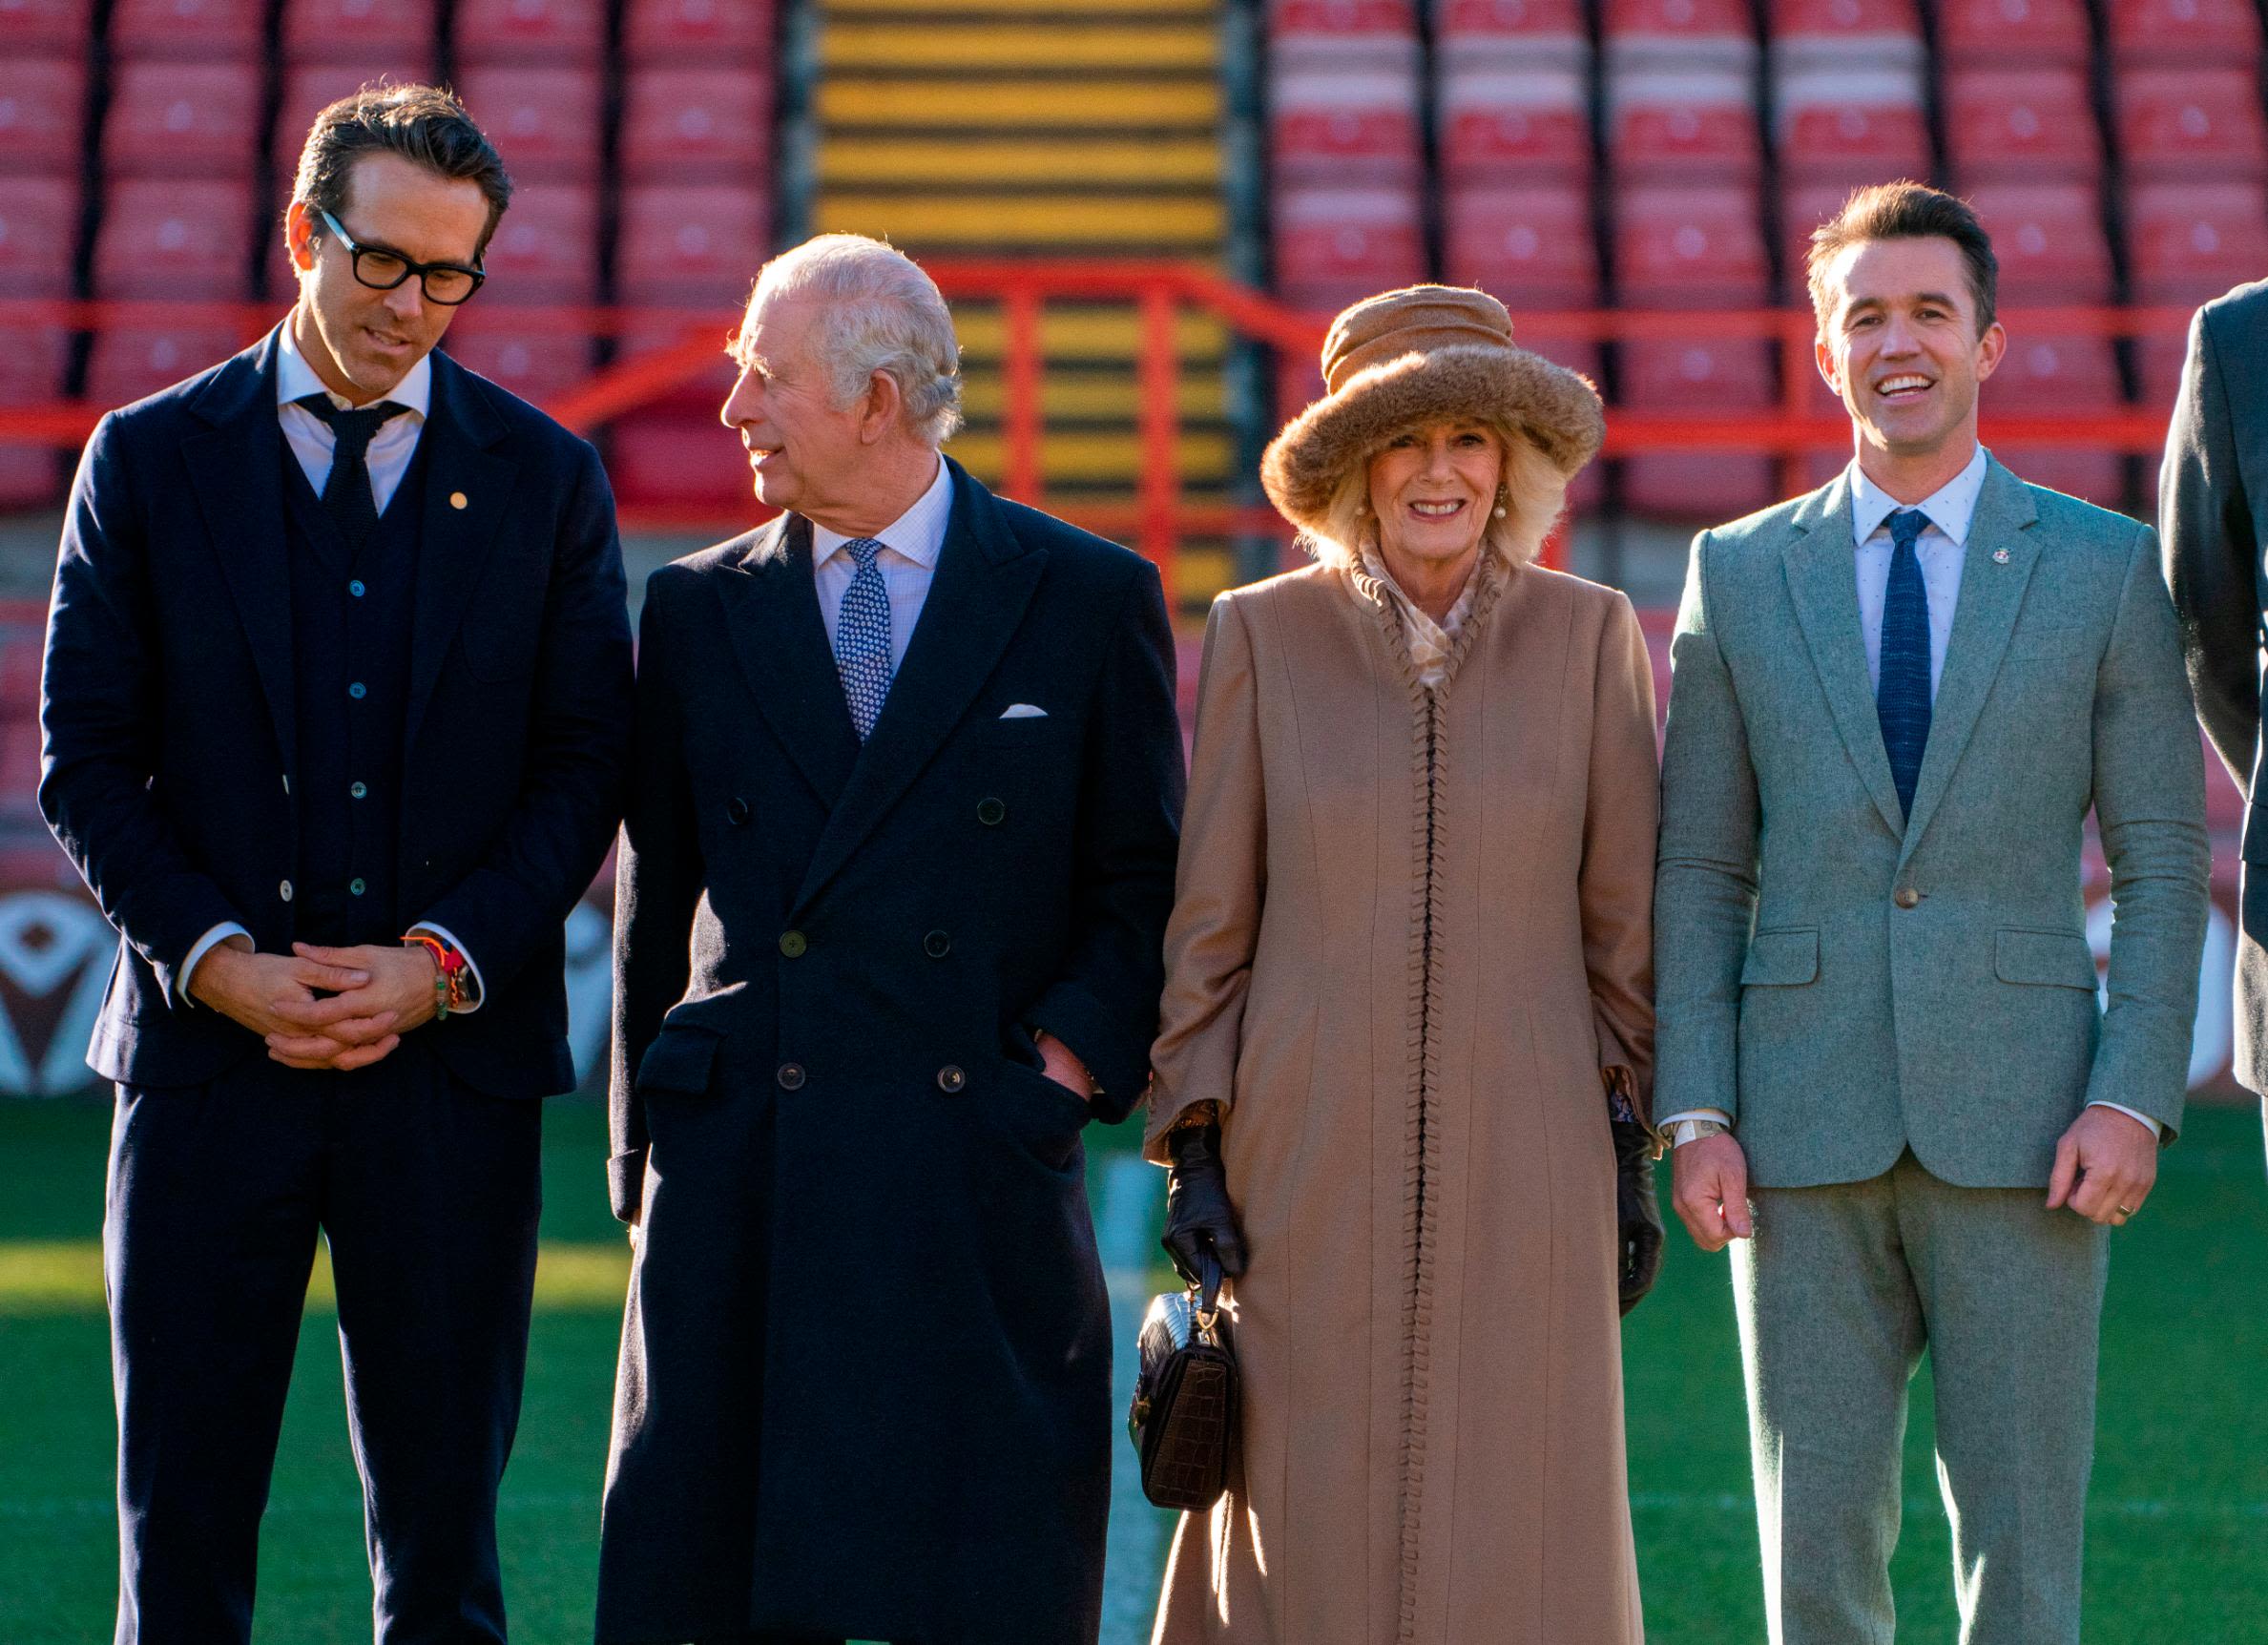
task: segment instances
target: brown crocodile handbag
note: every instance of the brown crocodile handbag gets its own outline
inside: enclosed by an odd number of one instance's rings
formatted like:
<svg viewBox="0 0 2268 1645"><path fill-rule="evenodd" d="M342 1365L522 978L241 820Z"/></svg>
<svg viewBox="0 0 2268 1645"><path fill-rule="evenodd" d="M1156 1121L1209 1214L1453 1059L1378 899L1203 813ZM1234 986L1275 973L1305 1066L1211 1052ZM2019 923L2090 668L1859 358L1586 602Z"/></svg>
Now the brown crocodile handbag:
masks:
<svg viewBox="0 0 2268 1645"><path fill-rule="evenodd" d="M1137 1374L1129 1424L1146 1498L1158 1507L1204 1512L1225 1490L1238 1430L1238 1372L1214 1286L1155 1297L1139 1335ZM1215 1298L1215 1306L1205 1307L1206 1296Z"/></svg>

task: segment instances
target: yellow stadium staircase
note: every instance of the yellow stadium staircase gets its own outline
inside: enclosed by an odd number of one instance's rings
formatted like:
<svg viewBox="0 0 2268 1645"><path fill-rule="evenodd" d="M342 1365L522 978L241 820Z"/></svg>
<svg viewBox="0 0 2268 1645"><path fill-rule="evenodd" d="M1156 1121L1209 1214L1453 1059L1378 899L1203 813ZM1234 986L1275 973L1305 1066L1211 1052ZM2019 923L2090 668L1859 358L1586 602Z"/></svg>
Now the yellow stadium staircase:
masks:
<svg viewBox="0 0 2268 1645"><path fill-rule="evenodd" d="M881 235L918 259L1171 259L1221 268L1226 248L1220 0L820 0L817 16L810 228ZM1138 314L1131 303L1054 300L1043 310L1040 466L1045 503L1068 512L1134 503L1141 453L1136 432ZM1227 392L1228 329L1213 318L1185 312L1178 322L1181 487L1190 503L1226 501L1239 466ZM950 451L989 485L1003 481L1004 317L997 304L956 300L970 423ZM1226 542L1184 537L1176 570L1177 603L1196 610L1234 578Z"/></svg>

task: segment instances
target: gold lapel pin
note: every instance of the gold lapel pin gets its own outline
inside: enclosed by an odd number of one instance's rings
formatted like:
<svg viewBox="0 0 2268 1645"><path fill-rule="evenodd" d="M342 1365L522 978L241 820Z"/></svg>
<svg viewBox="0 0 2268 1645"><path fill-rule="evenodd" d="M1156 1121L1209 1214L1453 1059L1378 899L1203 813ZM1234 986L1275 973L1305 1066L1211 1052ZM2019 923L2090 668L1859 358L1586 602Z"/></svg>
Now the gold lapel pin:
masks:
<svg viewBox="0 0 2268 1645"><path fill-rule="evenodd" d="M2009 552L2004 548L1994 550L1991 557L1995 563L2004 565L2008 563L2010 559Z"/></svg>
<svg viewBox="0 0 2268 1645"><path fill-rule="evenodd" d="M468 498L465 492L459 490L450 492L448 501L453 510L464 510L468 505ZM1999 557L2006 559L2005 552Z"/></svg>

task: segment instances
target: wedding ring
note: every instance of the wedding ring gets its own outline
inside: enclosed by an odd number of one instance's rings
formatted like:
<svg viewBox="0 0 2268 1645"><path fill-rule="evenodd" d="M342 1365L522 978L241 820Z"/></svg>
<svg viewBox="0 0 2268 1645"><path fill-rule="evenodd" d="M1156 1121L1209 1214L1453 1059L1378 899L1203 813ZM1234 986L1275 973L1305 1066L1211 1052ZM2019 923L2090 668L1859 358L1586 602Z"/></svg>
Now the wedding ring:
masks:
<svg viewBox="0 0 2268 1645"><path fill-rule="evenodd" d="M2134 1208L2121 1204L2115 1207L2120 1215L2130 1218L2135 1215Z"/></svg>

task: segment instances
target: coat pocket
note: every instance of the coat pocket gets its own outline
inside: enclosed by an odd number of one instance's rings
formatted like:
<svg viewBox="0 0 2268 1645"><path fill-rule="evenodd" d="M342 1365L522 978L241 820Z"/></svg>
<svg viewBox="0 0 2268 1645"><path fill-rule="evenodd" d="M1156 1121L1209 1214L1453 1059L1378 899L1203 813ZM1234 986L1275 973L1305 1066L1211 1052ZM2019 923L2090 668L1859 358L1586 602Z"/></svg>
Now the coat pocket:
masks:
<svg viewBox="0 0 2268 1645"><path fill-rule="evenodd" d="M2084 933L2004 928L1995 933L1995 971L2001 981L2016 984L2060 986L2094 991L2098 986L2098 975L2092 950Z"/></svg>
<svg viewBox="0 0 2268 1645"><path fill-rule="evenodd" d="M708 1092L714 1060L720 1037L716 1031L693 1027L670 1025L665 1026L639 1061L635 1084L638 1093L663 1092L698 1095Z"/></svg>
<svg viewBox="0 0 2268 1645"><path fill-rule="evenodd" d="M1819 931L1815 928L1759 930L1754 934L1740 975L1741 986L1800 986L1817 980L1819 957Z"/></svg>

